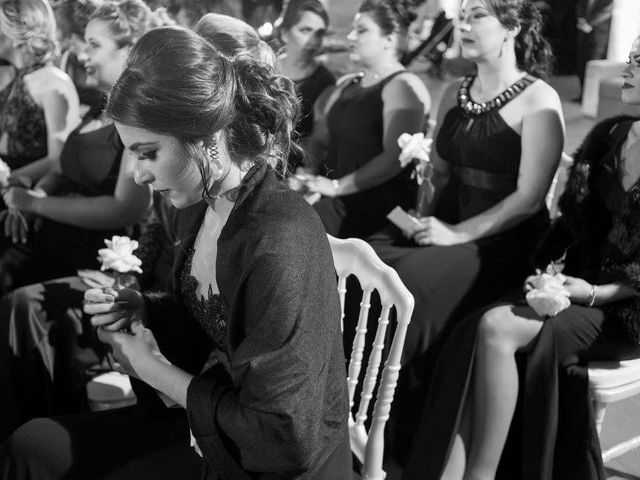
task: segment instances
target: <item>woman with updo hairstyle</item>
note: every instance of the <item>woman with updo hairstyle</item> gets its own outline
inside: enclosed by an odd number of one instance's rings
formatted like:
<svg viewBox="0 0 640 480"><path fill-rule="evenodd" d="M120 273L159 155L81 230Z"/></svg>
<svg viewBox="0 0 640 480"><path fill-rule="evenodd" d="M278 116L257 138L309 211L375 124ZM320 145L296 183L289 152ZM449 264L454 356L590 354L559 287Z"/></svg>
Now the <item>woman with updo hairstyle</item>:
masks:
<svg viewBox="0 0 640 480"><path fill-rule="evenodd" d="M323 4L318 0L289 0L281 16L275 23L277 36L283 46L279 59L282 73L295 82L301 104L301 117L296 129L297 134L301 140L310 135L313 128L313 106L316 100L325 89L335 84L335 77L327 68L316 60L322 49L323 39L329 24L328 14ZM290 165L291 170L295 170L296 165Z"/></svg>
<svg viewBox="0 0 640 480"><path fill-rule="evenodd" d="M85 293L85 312L91 315L101 340L109 344L123 371L135 376L163 394L164 402L183 408L167 408L158 403L84 416L34 420L16 431L5 446L9 472L45 471L45 478L98 478L118 465L119 476L151 479L216 478L229 480L287 478L350 480L351 458L347 425L348 404L340 322L340 309L330 248L320 221L305 200L282 183L272 167L287 160L298 109L293 83L273 73L272 68L244 54L229 60L200 35L180 27L154 29L139 40L110 96L107 111L135 162L135 178L140 185L149 185L174 205L175 260L170 295L144 295L133 290L93 289ZM47 452L57 444L71 445L71 451L52 456Z"/></svg>
<svg viewBox="0 0 640 480"><path fill-rule="evenodd" d="M433 172L431 183L433 190L414 217L415 225L411 231L402 232L391 224L368 239L380 258L396 270L416 301L403 352L403 364L390 424L397 446L393 448L400 462L405 461L429 387L436 358L449 331L472 310L495 301L520 286L530 271L529 257L550 223L545 199L562 154L564 125L560 101L556 92L541 77L549 66L550 54L548 44L540 35L540 15L529 0L464 0L457 24L462 56L475 64L477 73L455 81L446 87L441 98L430 157Z"/></svg>
<svg viewBox="0 0 640 480"><path fill-rule="evenodd" d="M52 160L57 158L68 135L80 120L80 115L78 95L70 78L53 64L58 52L55 16L47 0L1 0L0 5L0 56L4 61L4 67L0 67L0 156L13 170L27 165L41 172L46 171Z"/></svg>
<svg viewBox="0 0 640 480"><path fill-rule="evenodd" d="M214 46L227 55L233 56L241 54L248 54L270 66L278 71L278 62L275 54L273 50L265 41L261 40L256 30L242 20L226 15L214 13L208 13L199 20L194 27L194 31L210 41Z"/></svg>
<svg viewBox="0 0 640 480"><path fill-rule="evenodd" d="M60 44L61 52L58 62L59 67L71 77L78 93L81 104L88 108L102 101L104 96L98 89L86 86L87 75L83 65L79 60L83 53L86 46L84 39L84 32L91 15L104 0L59 0L52 6L56 19L58 35L58 40Z"/></svg>
<svg viewBox="0 0 640 480"><path fill-rule="evenodd" d="M365 0L360 6L354 20L353 29L349 35L351 57L363 71L342 78L333 91L321 96L316 105L314 130L306 143L310 161L305 167L315 170L315 174L300 174L309 193L319 193L324 197L314 204L328 233L341 238L352 237L365 238L379 230L386 224L386 215L397 205L407 209L414 203L414 183L410 181L410 168L402 168L398 160L400 152L396 139L403 133L416 133L424 129L430 106L430 97L422 81L403 67L399 60L406 45L408 28L415 17L409 0Z"/></svg>
<svg viewBox="0 0 640 480"><path fill-rule="evenodd" d="M125 234L125 229L139 222L149 206L150 194L148 188L136 185L133 176L133 161L124 150L112 121L105 117L101 103L88 111L80 124L68 137L58 158L54 159L49 170L45 173L22 169L13 173L9 180L13 185L3 191L3 199L10 210L4 212L0 218L4 223L5 238L0 240L0 290L4 294L20 286L63 276L74 275L79 268L99 268L95 252L104 245L104 238ZM88 76L88 82L108 96L123 67L131 47L150 26L152 13L142 0L112 0L104 2L92 15L85 32L86 47L83 60Z"/></svg>

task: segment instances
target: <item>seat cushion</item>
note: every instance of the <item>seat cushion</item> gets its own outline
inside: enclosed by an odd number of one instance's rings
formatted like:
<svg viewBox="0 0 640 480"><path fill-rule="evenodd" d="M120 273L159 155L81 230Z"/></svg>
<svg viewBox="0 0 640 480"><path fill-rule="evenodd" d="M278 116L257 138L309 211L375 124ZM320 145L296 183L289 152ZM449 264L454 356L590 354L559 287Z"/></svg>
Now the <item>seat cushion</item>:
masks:
<svg viewBox="0 0 640 480"><path fill-rule="evenodd" d="M589 362L589 383L592 388L603 389L615 388L634 383L640 383L640 358L637 359L627 360L619 362Z"/></svg>

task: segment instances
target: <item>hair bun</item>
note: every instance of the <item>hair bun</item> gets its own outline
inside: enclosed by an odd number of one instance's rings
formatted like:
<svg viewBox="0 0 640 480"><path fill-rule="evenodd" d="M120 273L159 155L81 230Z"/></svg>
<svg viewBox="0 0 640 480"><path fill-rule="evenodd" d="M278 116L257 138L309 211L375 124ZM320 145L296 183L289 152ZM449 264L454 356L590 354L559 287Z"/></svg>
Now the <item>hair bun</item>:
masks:
<svg viewBox="0 0 640 480"><path fill-rule="evenodd" d="M415 3L411 0L388 0L391 5L393 6L396 11L398 21L407 29L417 18L416 7Z"/></svg>

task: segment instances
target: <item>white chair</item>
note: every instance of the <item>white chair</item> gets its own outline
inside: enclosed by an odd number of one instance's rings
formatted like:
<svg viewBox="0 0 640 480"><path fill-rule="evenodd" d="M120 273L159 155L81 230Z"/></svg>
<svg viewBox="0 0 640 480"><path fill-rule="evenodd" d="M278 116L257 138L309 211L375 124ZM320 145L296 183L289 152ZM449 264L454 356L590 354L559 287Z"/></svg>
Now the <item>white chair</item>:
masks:
<svg viewBox="0 0 640 480"><path fill-rule="evenodd" d="M553 179L545 200L550 216L552 219L559 215L558 204L560 196L564 190L568 176L569 169L573 163L573 158L567 154L563 152L561 159Z"/></svg>
<svg viewBox="0 0 640 480"><path fill-rule="evenodd" d="M594 405L597 430L600 435L603 420L606 412L607 404L629 398L640 393L640 358L623 361L608 361L590 362L588 366L590 393ZM613 446L602 453L603 462L607 462L636 448L640 447L640 435Z"/></svg>
<svg viewBox="0 0 640 480"><path fill-rule="evenodd" d="M355 390L358 384L362 365L371 295L374 289L378 291L381 300L382 310L364 378L358 411L354 419L351 407L349 418L351 450L362 463L362 477L366 479L383 480L387 474L383 471L384 429L389 413L399 373L401 356L407 329L414 307L414 298L403 284L395 271L380 260L372 248L364 241L357 239L341 240L328 236L338 277L338 287L343 319L347 277L355 274L363 290L363 294L348 372L348 389L350 406L353 407ZM365 426L371 399L376 386L391 308L395 307L397 324L381 377L373 410L371 423L368 433Z"/></svg>

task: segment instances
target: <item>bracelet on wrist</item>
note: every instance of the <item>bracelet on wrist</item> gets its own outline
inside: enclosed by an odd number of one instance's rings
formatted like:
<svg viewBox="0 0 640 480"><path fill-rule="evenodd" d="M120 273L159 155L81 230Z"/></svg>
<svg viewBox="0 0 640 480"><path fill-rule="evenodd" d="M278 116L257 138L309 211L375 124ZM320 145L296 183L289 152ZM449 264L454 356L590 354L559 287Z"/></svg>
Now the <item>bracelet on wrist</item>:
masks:
<svg viewBox="0 0 640 480"><path fill-rule="evenodd" d="M334 178L331 182L337 195L339 191L340 185L339 180L335 179Z"/></svg>
<svg viewBox="0 0 640 480"><path fill-rule="evenodd" d="M587 307L591 308L594 306L596 299L597 294L596 289L596 285L591 284L591 286L589 298L587 303Z"/></svg>

